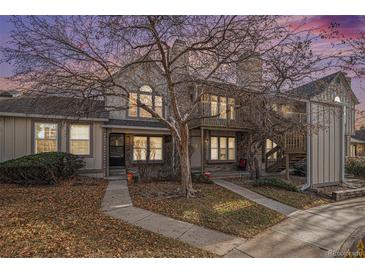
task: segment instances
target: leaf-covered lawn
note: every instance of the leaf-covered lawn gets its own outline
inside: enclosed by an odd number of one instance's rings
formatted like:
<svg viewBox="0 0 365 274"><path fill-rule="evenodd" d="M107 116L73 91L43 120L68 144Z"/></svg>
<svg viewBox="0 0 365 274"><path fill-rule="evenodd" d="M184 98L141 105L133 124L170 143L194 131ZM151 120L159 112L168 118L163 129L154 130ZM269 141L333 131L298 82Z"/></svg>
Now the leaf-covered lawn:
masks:
<svg viewBox="0 0 365 274"><path fill-rule="evenodd" d="M312 192L303 192L305 193L298 192L294 192L283 189L278 188L269 186L253 186L251 182L239 179L231 179L230 181L239 185L247 188L251 190L264 196L280 202L294 207L300 209L307 209L318 206L330 203L332 201L322 197Z"/></svg>
<svg viewBox="0 0 365 274"><path fill-rule="evenodd" d="M176 198L157 198L153 197L156 193L167 192L173 193L180 185L175 182L154 182L152 183L138 183L129 185L130 192L135 206L143 208L177 219L242 237L249 238L283 220L284 216L276 212L250 201L245 199L238 195L217 185L199 184L194 184L194 188L201 191L199 197L187 199L183 197Z"/></svg>
<svg viewBox="0 0 365 274"><path fill-rule="evenodd" d="M175 240L169 239L114 219L103 214L99 209L107 184L105 180L78 177L56 186L41 186L23 187L15 185L0 184L0 257L208 257L213 255Z"/></svg>

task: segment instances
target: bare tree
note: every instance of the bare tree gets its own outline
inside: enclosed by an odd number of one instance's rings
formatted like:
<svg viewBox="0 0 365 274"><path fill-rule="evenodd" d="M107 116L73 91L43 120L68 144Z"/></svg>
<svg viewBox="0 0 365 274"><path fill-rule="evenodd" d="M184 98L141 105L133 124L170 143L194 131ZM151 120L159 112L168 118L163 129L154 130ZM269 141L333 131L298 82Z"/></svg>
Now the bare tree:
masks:
<svg viewBox="0 0 365 274"><path fill-rule="evenodd" d="M125 102L130 102L129 93L133 91L128 84L119 80L121 75L137 67L150 65L157 66L163 79L162 88L166 97L163 103L169 115L165 116L146 103L139 100L133 102L167 126L176 140L180 160L182 190L187 197L194 196L195 191L192 184L189 151L189 123L195 119L199 119L196 114L201 100L212 89L218 89L236 96L254 95L256 97L274 93L286 93L298 83L307 80L326 66L325 60L314 55L311 48L313 40L319 35L312 35L309 29L291 27L286 21L273 16L113 16L109 17L89 16L64 16L40 17L13 17L14 29L11 34L10 46L2 49L3 61L14 62L16 75L23 83L24 91L36 93L42 96L53 94L88 99L97 99L115 96L122 98ZM260 67L248 67L246 72L254 77L241 77L236 74L237 66L254 58L259 61ZM264 118L258 122L266 125L255 133L258 136L269 136L270 124L268 118ZM258 112L269 105L266 96L255 105ZM126 104L113 105L109 110L117 111L126 108ZM232 83L224 86L220 83Z"/></svg>

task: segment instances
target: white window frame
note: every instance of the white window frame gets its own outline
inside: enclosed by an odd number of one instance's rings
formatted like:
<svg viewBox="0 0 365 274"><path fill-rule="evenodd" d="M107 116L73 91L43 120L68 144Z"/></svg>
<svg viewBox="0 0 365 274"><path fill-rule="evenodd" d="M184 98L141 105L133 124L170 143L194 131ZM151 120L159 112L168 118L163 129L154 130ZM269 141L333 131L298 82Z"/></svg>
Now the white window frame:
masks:
<svg viewBox="0 0 365 274"><path fill-rule="evenodd" d="M37 140L55 140L56 144L56 148L54 152L57 152L58 150L58 137L59 139L58 132L58 123L46 122L35 122L34 125L34 153L41 153L37 151ZM38 124L49 125L55 125L56 127L56 138L54 139L44 139L46 138L41 139L37 138L37 126ZM52 152L54 151L49 151Z"/></svg>
<svg viewBox="0 0 365 274"><path fill-rule="evenodd" d="M79 124L75 123L77 124L71 124L69 125L68 142L68 148L69 152L75 155L84 156L90 156L91 154L91 138L92 140L91 133L91 125L89 124ZM71 131L73 126L87 126L88 128L88 139L72 139L71 135ZM77 154L72 152L72 144L71 146L72 141L86 141L84 140L88 140L88 153L84 154L77 153Z"/></svg>

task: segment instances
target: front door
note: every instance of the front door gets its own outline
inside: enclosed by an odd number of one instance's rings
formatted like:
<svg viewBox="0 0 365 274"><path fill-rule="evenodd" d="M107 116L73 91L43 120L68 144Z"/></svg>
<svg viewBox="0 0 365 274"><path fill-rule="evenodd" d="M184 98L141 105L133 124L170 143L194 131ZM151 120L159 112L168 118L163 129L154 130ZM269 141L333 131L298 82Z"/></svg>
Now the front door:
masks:
<svg viewBox="0 0 365 274"><path fill-rule="evenodd" d="M124 134L120 133L111 133L109 137L109 166L123 166L125 165L124 144L125 144L124 139Z"/></svg>

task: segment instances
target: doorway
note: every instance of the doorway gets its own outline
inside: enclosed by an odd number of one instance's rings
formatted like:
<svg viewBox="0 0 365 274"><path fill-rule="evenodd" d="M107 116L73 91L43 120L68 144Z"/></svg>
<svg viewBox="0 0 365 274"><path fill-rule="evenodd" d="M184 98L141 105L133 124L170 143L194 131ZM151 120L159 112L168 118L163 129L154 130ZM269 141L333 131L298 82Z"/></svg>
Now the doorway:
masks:
<svg viewBox="0 0 365 274"><path fill-rule="evenodd" d="M125 137L123 133L111 133L109 136L109 166L117 167L120 166L125 166Z"/></svg>

